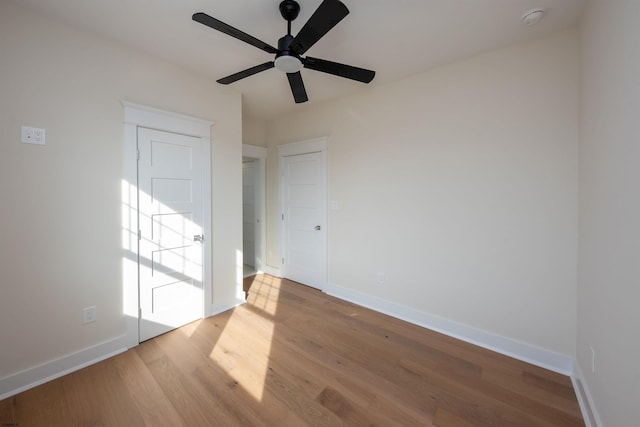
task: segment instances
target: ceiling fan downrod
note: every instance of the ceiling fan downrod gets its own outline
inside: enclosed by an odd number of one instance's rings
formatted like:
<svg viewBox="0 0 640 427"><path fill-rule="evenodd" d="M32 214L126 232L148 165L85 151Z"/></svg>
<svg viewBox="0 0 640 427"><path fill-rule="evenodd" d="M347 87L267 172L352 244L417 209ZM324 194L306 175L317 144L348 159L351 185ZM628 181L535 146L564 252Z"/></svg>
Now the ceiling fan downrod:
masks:
<svg viewBox="0 0 640 427"><path fill-rule="evenodd" d="M278 40L278 54L277 54L274 62L275 68L288 74L299 72L303 65L301 60L298 55L291 51L290 47L294 39L291 33L291 23L298 16L300 9L299 4L294 0L284 0L279 4L279 9L283 18L287 21L287 34Z"/></svg>
<svg viewBox="0 0 640 427"><path fill-rule="evenodd" d="M284 0L279 4L279 9L282 16L287 22L287 35L291 35L291 22L296 19L300 11L300 7L298 3L294 0Z"/></svg>

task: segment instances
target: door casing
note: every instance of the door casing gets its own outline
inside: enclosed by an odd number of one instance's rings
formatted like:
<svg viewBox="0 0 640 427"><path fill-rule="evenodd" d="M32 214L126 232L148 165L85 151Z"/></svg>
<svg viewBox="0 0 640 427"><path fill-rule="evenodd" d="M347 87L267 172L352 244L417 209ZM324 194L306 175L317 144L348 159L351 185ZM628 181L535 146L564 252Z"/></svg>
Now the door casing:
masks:
<svg viewBox="0 0 640 427"><path fill-rule="evenodd" d="M211 315L212 288L211 213L211 129L213 122L124 101L124 135L122 197L123 284L123 309L126 320L126 333L125 340L127 349L139 345L139 311L138 234L139 226L137 218L138 212L137 187L137 128L142 127L200 138L202 143L202 170L203 232L204 236L203 249L203 279L204 317Z"/></svg>

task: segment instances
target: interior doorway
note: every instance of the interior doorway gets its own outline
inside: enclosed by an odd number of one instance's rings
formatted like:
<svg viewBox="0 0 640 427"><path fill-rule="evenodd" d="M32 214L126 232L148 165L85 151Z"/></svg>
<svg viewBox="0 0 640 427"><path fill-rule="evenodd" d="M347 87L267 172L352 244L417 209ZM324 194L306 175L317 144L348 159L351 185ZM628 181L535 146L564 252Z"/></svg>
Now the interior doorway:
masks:
<svg viewBox="0 0 640 427"><path fill-rule="evenodd" d="M265 215L265 174L266 152L265 148L248 145L243 145L242 171L243 175L242 195L243 205L243 274L245 278L264 271L265 255L266 250L264 221Z"/></svg>
<svg viewBox="0 0 640 427"><path fill-rule="evenodd" d="M292 280L322 290L326 288L328 271L328 260L327 247L328 241L327 224L327 138L310 140L278 146L280 177L280 196L282 227L282 276Z"/></svg>
<svg viewBox="0 0 640 427"><path fill-rule="evenodd" d="M126 319L126 346L131 349L143 340L164 332L194 319L209 315L212 298L211 233L211 122L123 101L125 122L122 192L123 308Z"/></svg>

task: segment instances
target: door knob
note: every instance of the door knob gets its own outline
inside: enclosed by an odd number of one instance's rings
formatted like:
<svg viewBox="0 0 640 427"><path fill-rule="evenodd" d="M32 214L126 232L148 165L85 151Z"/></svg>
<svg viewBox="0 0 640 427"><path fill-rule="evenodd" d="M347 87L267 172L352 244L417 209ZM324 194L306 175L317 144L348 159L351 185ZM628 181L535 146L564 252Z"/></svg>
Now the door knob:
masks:
<svg viewBox="0 0 640 427"><path fill-rule="evenodd" d="M321 230L321 226L319 225L317 225L313 228L317 231Z"/></svg>
<svg viewBox="0 0 640 427"><path fill-rule="evenodd" d="M203 242L204 240L204 235L200 234L201 235L195 235L193 236L193 240L196 242Z"/></svg>

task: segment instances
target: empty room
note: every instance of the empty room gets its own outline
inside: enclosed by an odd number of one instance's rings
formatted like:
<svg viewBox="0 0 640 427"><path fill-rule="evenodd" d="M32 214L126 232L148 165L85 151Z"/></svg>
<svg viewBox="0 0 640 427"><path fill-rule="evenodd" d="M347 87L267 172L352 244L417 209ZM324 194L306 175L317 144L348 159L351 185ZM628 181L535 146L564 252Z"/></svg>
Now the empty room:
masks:
<svg viewBox="0 0 640 427"><path fill-rule="evenodd" d="M298 426L549 426L634 427L640 419L640 309L640 224L640 130L637 116L640 109L640 2L633 0L186 0L182 1L4 0L0 4L0 426Z"/></svg>

